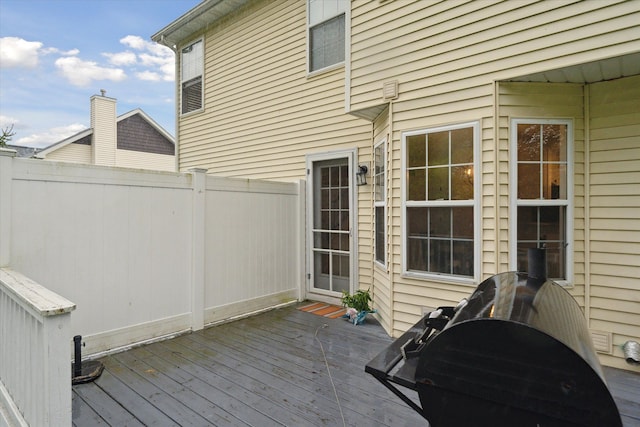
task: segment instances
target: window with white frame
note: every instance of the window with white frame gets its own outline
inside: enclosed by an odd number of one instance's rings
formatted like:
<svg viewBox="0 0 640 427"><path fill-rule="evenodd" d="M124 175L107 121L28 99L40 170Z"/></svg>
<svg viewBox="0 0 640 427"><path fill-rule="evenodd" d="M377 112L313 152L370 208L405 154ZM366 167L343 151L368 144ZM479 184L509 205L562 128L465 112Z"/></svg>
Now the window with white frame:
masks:
<svg viewBox="0 0 640 427"><path fill-rule="evenodd" d="M345 14L348 4L348 0L308 0L308 30L309 72L326 68L332 65L344 62L345 58Z"/></svg>
<svg viewBox="0 0 640 427"><path fill-rule="evenodd" d="M476 210L474 172L475 168L478 127L475 123L404 133L403 138L403 164L405 212L405 272L447 275L469 278L475 278Z"/></svg>
<svg viewBox="0 0 640 427"><path fill-rule="evenodd" d="M185 47L181 51L181 113L183 114L202 109L203 91L203 40L201 39Z"/></svg>
<svg viewBox="0 0 640 427"><path fill-rule="evenodd" d="M386 265L386 168L385 163L386 139L375 145L374 150L374 171L373 175L374 199L374 219L375 233L374 237L375 251L375 260L383 265Z"/></svg>
<svg viewBox="0 0 640 427"><path fill-rule="evenodd" d="M571 193L572 179L570 156L572 145L572 124L569 120L513 119L511 140L512 156L512 193L512 210L516 223L513 229L515 246L512 251L515 256L515 266L518 271L528 271L527 256L528 248L546 248L547 260L547 277L557 280L568 280L570 266L568 248L570 238L569 223L572 213Z"/></svg>

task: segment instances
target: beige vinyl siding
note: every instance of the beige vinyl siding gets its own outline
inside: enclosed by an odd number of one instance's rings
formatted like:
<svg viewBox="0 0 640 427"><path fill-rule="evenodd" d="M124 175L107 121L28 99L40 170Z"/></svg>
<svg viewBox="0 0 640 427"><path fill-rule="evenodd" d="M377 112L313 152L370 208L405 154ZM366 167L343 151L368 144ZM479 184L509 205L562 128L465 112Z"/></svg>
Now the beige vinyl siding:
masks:
<svg viewBox="0 0 640 427"><path fill-rule="evenodd" d="M640 129L640 76L633 77L590 85L589 95L590 127L589 155L590 163L589 190L587 196L590 202L589 216L590 234L589 259L590 281L590 327L596 330L612 332L613 356L622 357L621 345L628 340L637 340L640 335ZM622 364L619 359L611 358L605 362Z"/></svg>
<svg viewBox="0 0 640 427"><path fill-rule="evenodd" d="M450 94L464 88L480 87L491 82L519 75L533 73L636 51L640 34L637 30L640 8L637 2L501 1L464 2L460 1L435 2L425 1L381 2L367 2L358 0L353 3L350 95L351 109L358 110L380 103L382 83L388 79L399 79L401 100ZM474 101L462 96L459 100Z"/></svg>
<svg viewBox="0 0 640 427"><path fill-rule="evenodd" d="M46 156L46 160L71 162L76 163L80 163L91 164L92 160L92 149L91 145L70 143L63 147L50 153Z"/></svg>
<svg viewBox="0 0 640 427"><path fill-rule="evenodd" d="M584 190L584 87L579 84L566 84L503 82L499 84L499 94L498 98L501 129L499 133L501 137L498 145L505 151L499 166L501 182L506 182L507 186L501 186L501 200L506 203L506 209L501 209L500 225L510 227L508 207L508 179L509 165L508 161L510 119L515 118L563 119L571 119L573 123L573 173L573 195L574 217L568 221L568 227L573 227L574 239L569 245L568 250L573 252L573 278L569 278L568 290L581 306L585 307L584 242L584 213L585 209ZM510 250L508 241L501 241L500 247L506 257Z"/></svg>
<svg viewBox="0 0 640 427"><path fill-rule="evenodd" d="M205 95L203 112L180 117L180 171L195 167L207 168L210 174L227 176L287 180L296 180L305 177L305 154L357 147L363 150L370 150L371 138L371 124L344 114L344 67L309 77L306 71L306 5L304 1L256 1L230 19L210 29L205 35ZM371 154L363 151L361 155Z"/></svg>
<svg viewBox="0 0 640 427"><path fill-rule="evenodd" d="M136 168L166 171L176 171L175 156L161 154L149 153L139 151L116 149L116 167Z"/></svg>
<svg viewBox="0 0 640 427"><path fill-rule="evenodd" d="M387 190L386 209L387 215L385 220L386 226L386 232L387 246L385 250L385 255L387 262L386 268L376 262L374 254L372 254L370 262L371 263L372 279L374 294L374 302L375 306L378 311L378 319L386 331L392 331L393 317L392 308L393 304L392 297L392 291L388 267L391 254L389 250L391 239L390 231L391 227L390 221L391 215L391 210L389 207L389 198L390 192ZM385 156L386 163L385 168L386 172L387 186L390 181L390 164L388 152L389 148L389 110L385 109L373 123L373 143L374 147L379 142L385 139L387 140ZM375 233L375 225L373 211L372 212L371 218L372 224L371 242L374 243ZM370 204L373 205L374 195L370 194ZM371 190L374 191L373 180L373 175L371 178ZM372 172L374 169L373 159L370 166ZM372 244L372 250L375 250Z"/></svg>

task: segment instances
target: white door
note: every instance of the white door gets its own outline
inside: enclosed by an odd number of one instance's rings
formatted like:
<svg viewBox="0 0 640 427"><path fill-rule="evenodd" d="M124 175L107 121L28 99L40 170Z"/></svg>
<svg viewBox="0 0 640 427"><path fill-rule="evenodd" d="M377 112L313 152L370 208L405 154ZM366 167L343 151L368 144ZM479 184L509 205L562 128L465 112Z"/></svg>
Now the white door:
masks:
<svg viewBox="0 0 640 427"><path fill-rule="evenodd" d="M353 185L353 163L354 153L352 151L309 156L307 164L309 185L308 199L309 249L309 292L331 296L340 296L342 291L352 292L353 274Z"/></svg>

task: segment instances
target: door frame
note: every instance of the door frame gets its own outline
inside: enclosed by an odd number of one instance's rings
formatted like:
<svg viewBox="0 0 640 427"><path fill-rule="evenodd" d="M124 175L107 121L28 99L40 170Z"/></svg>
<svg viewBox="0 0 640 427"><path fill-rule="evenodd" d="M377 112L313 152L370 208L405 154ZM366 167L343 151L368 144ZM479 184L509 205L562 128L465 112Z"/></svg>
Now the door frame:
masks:
<svg viewBox="0 0 640 427"><path fill-rule="evenodd" d="M357 201L357 194L355 182L355 176L357 153L357 148L307 154L306 159L307 194L306 213L306 242L305 246L306 258L306 284L305 289L306 297L316 300L336 304L341 296L336 292L322 290L311 287L314 279L313 246L314 203L313 180L313 167L315 162L330 160L347 159L349 179L350 225L349 223L350 233L349 245L350 259L349 266L350 270L349 285L349 292L353 293L358 282L358 258L357 243L358 239L357 214L358 210Z"/></svg>

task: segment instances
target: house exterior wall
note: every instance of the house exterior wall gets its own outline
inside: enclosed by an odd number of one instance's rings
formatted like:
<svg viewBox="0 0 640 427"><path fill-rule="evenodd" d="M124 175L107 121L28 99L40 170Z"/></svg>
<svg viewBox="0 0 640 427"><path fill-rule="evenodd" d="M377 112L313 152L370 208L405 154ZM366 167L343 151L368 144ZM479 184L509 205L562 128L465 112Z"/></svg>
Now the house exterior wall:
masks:
<svg viewBox="0 0 640 427"><path fill-rule="evenodd" d="M118 149L116 152L116 162L115 166L129 168L139 168L152 170L169 171L175 171L176 167L175 157L172 155L168 155L129 150Z"/></svg>
<svg viewBox="0 0 640 427"><path fill-rule="evenodd" d="M373 186L358 187L358 287L372 289L380 322L391 335L398 336L419 320L425 309L455 303L470 294L481 279L516 268L510 258L513 251L510 175L510 120L514 118L571 119L573 132L572 165L572 271L566 287L584 309L592 329L612 334L614 358L602 360L622 366L618 340L638 336L635 316L622 321L624 314L637 312L637 305L619 302L626 297L637 298L638 281L628 280L637 270L633 260L624 264L617 298L603 298L609 290L601 279L595 286L590 276L609 267L615 254L637 255L636 223L628 218L637 193L637 164L632 161L621 166L614 155L635 156L638 144L616 141L622 151L607 154L612 160L594 163L590 138L599 134L591 123L617 123L616 132L633 132L639 120L632 107L596 121L590 110L613 99L596 84L539 84L508 82L520 77L640 52L640 2L579 2L485 1L481 2L383 1L353 0L347 17L348 41L346 67L311 76L306 75L305 3L299 2L256 2L208 29L205 35L205 111L180 116L180 168L203 167L213 174L290 180L304 178L304 156L314 152L357 148L357 162L372 165L374 144L387 136L387 265L383 268L374 261ZM460 124L474 124L478 134L474 173L478 236L476 242L476 274L472 279L421 277L404 273L403 138L404 133ZM614 191L633 193L628 210L620 209L616 221L592 221L590 203L606 203L603 194L593 198L592 192L605 190L593 185L588 171L625 166L631 170L620 174ZM611 87L630 98L625 105L633 105L633 79ZM397 81L399 96L383 99L383 85ZM594 235L606 243L593 253ZM624 230L616 240L608 227ZM185 45L204 35L195 34L184 41ZM614 179L603 171L597 179ZM366 118L368 124L352 117Z"/></svg>
<svg viewBox="0 0 640 427"><path fill-rule="evenodd" d="M622 301L626 296L637 302L638 283L629 283L627 277L637 277L636 222L629 217L637 194L637 163L633 161L637 147L629 135L638 125L639 120L632 107L635 80L620 81L607 87L627 99L619 109L619 117L591 121L618 123L617 131L627 135L616 139L621 149L607 155L612 161L596 160L588 150L589 133L588 117L595 112L585 98L611 112L606 106L618 100L597 85L496 83L516 77L636 52L640 47L640 2L429 2L386 2L354 0L351 7L351 58L346 87L347 107L353 114L373 120L375 135L377 123L389 122L389 238L390 243L389 282L373 267L378 307L391 312L379 314L389 332L397 336L418 320L423 309L453 304L474 289L466 283L447 280L415 279L402 274L403 241L402 172L402 136L404 132L466 122L480 122L481 168L475 179L480 179L481 238L480 279L515 268L510 264L509 159L510 118L571 118L574 127L573 168L573 276L567 288L586 311L592 329L613 333L613 354L621 356L619 346L627 339L638 339L637 318L627 313L638 313L637 303ZM590 192L588 170L607 170L613 167L629 168L616 176L623 181L612 187L625 200L617 211L607 211L618 220L595 221L588 217L589 203L605 203L603 194L596 198ZM614 297L603 299L604 294L612 294L602 271L620 271L618 284L612 285ZM397 81L399 91L397 99L383 99L383 84ZM612 242L611 230L620 230L619 243ZM603 360L620 366L621 360L602 355ZM604 171L597 179L615 179ZM617 156L625 156L627 161L622 167ZM609 268L614 257L620 265ZM591 247L595 245L601 248L596 255ZM389 108L374 119L386 104ZM600 288L589 281L598 280ZM598 131L591 126L594 138Z"/></svg>
<svg viewBox="0 0 640 427"><path fill-rule="evenodd" d="M179 124L179 170L183 171L194 167L205 168L213 175L285 180L305 179L305 156L310 153L357 147L370 150L371 125L364 121L344 114L344 67L310 76L306 72L306 4L302 1L255 1L234 15L211 27L204 35L205 65L203 110L181 116ZM195 34L184 41L185 46L203 34Z"/></svg>
<svg viewBox="0 0 640 427"><path fill-rule="evenodd" d="M376 262L374 257L372 257L371 268L371 280L375 304L379 314L379 319L385 330L391 330L392 320L391 316L392 312L393 300L392 284L390 280L390 265L389 261L391 254L389 248L391 243L388 237L385 248L386 266ZM373 123L373 136L374 146L384 140L389 141L389 134L390 130L389 121L389 110L385 109ZM391 204L390 192L387 191L385 199L386 207L385 224L387 230L391 230L393 225L391 222L393 216L390 208ZM389 160L389 144L385 144L385 170L387 171L385 187L389 188L391 163ZM375 241L375 219L371 219L372 231L368 237L371 241ZM373 199L371 198L359 206L371 205Z"/></svg>
<svg viewBox="0 0 640 427"><path fill-rule="evenodd" d="M616 358L604 356L606 364L613 364L623 356L620 346L628 340L637 340L640 335L640 217L640 125L640 76L589 85L588 96L590 136L585 154L589 158L588 179L585 183L585 194L588 210L585 214L585 229L589 234L586 260L590 326L594 329L612 333L613 354Z"/></svg>
<svg viewBox="0 0 640 427"><path fill-rule="evenodd" d="M636 51L640 35L637 27L639 8L638 1L576 2L565 1L543 2L521 1L444 2L426 1L380 1L355 0L352 4L351 41L350 109L355 111L381 103L383 81L398 79L400 96L394 108L395 120L408 120L407 127L416 126L408 119L428 100L426 112L435 123L450 122L452 110L467 116L466 111L487 106L491 82Z"/></svg>
<svg viewBox="0 0 640 427"><path fill-rule="evenodd" d="M46 160L60 161L89 164L92 162L92 146L90 145L72 143L52 152L46 156Z"/></svg>

